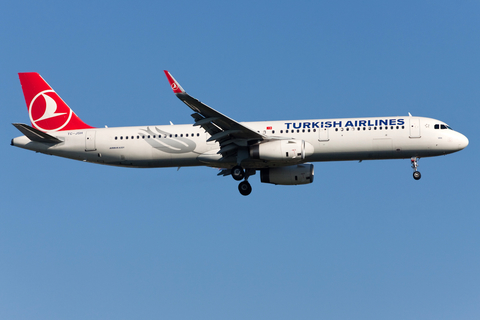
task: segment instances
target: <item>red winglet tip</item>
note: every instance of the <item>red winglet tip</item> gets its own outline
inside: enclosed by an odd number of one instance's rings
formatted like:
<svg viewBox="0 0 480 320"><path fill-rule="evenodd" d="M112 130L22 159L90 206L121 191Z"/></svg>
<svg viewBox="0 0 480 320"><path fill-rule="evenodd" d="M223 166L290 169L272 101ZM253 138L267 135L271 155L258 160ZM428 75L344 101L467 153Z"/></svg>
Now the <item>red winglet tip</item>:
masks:
<svg viewBox="0 0 480 320"><path fill-rule="evenodd" d="M185 92L181 86L179 84L167 70L164 70L165 74L166 75L171 87L175 94L176 93L181 93Z"/></svg>

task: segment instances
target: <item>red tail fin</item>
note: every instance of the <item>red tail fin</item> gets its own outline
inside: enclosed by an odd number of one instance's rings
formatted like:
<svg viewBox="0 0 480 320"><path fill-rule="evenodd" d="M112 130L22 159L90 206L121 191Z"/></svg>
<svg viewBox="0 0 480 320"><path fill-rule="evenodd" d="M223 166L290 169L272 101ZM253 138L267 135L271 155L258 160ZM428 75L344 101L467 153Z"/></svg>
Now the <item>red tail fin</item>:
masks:
<svg viewBox="0 0 480 320"><path fill-rule="evenodd" d="M38 73L19 73L19 75L32 126L37 129L46 132L55 131L86 129L93 128L82 121L68 106Z"/></svg>

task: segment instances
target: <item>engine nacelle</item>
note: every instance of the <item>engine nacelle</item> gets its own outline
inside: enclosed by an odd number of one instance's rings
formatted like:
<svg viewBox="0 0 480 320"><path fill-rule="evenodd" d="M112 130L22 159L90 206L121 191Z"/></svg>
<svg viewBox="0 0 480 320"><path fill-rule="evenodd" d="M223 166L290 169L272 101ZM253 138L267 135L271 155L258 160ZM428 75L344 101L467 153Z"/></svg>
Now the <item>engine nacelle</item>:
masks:
<svg viewBox="0 0 480 320"><path fill-rule="evenodd" d="M313 146L303 140L275 140L266 142L251 146L250 149L250 157L254 159L269 160L277 161L294 160L294 159L301 160L305 159L306 156L313 154Z"/></svg>
<svg viewBox="0 0 480 320"><path fill-rule="evenodd" d="M262 183L270 183L278 185L291 185L308 184L313 182L314 176L314 168L313 164L305 163L307 164L301 164L283 167L269 168L261 169L261 174L260 178Z"/></svg>

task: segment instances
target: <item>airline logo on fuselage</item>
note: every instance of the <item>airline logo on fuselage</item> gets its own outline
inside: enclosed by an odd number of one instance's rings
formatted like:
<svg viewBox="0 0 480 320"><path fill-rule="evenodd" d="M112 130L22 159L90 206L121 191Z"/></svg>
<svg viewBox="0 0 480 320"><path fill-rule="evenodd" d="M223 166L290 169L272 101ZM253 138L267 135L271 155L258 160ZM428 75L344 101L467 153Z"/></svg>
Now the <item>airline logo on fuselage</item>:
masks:
<svg viewBox="0 0 480 320"><path fill-rule="evenodd" d="M356 120L342 120L320 121L298 122L291 122L285 123L287 129L300 129L331 128L364 127L387 126L400 126L405 124L404 119L393 118L391 119L378 119Z"/></svg>
<svg viewBox="0 0 480 320"><path fill-rule="evenodd" d="M29 106L29 115L32 125L38 129L44 131L58 131L65 127L69 122L72 116L72 111L58 96L53 90L46 90L37 94L32 100Z"/></svg>

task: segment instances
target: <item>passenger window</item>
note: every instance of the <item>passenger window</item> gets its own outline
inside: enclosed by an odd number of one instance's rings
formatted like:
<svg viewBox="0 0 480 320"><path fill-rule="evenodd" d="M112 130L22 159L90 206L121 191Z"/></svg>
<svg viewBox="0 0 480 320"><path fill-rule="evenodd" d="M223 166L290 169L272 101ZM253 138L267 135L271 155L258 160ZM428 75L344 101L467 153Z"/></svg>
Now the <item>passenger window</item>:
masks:
<svg viewBox="0 0 480 320"><path fill-rule="evenodd" d="M128 136L126 136L125 139L128 139Z"/></svg>
<svg viewBox="0 0 480 320"><path fill-rule="evenodd" d="M115 140L117 140L117 137L115 137Z"/></svg>
<svg viewBox="0 0 480 320"><path fill-rule="evenodd" d="M123 136L121 136L120 139L123 140Z"/></svg>
<svg viewBox="0 0 480 320"><path fill-rule="evenodd" d="M276 133L275 132L275 130L272 130L272 134Z"/></svg>

